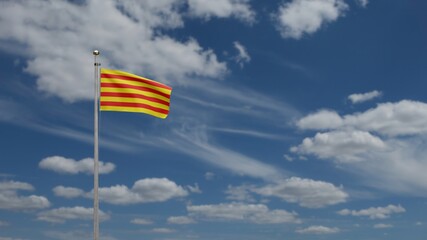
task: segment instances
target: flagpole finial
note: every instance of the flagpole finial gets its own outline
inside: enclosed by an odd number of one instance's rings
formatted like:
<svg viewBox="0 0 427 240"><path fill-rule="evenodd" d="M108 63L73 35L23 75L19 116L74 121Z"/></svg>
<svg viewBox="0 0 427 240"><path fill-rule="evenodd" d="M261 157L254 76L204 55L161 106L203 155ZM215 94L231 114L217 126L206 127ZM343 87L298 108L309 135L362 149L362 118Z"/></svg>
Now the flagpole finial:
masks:
<svg viewBox="0 0 427 240"><path fill-rule="evenodd" d="M93 53L93 55L97 56L100 55L100 51L98 50L94 50Z"/></svg>

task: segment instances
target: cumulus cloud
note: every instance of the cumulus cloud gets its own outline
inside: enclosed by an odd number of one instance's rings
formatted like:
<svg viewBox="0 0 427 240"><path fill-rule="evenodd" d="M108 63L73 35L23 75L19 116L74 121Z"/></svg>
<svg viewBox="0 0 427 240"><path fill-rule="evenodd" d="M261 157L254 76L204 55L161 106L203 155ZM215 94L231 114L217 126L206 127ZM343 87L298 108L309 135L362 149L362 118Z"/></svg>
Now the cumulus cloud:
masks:
<svg viewBox="0 0 427 240"><path fill-rule="evenodd" d="M93 174L94 162L93 158L86 158L78 161L70 158L66 158L61 156L52 156L44 159L38 164L40 168L64 174L77 174L82 173L89 174ZM115 169L115 165L112 163L105 163L99 160L99 174L106 174L111 173Z"/></svg>
<svg viewBox="0 0 427 240"><path fill-rule="evenodd" d="M305 138L299 146L291 148L292 152L300 154L311 154L316 156L321 159L334 159L340 162L356 162L365 160L365 156L370 152L381 151L386 151L386 144L378 137L372 135L368 132L358 131L331 131L333 132L318 133L312 138Z"/></svg>
<svg viewBox="0 0 427 240"><path fill-rule="evenodd" d="M301 129L324 131L329 131L316 133L314 137L305 138L300 145L291 147L290 151L302 157L310 155L320 159L330 160L339 163L342 169L361 176L361 180L365 185L390 192L409 194L417 196L424 196L427 189L427 164L424 157L427 153L425 145L425 135L427 131L427 123L422 120L427 118L427 104L419 101L404 100L394 103L389 102L379 104L375 107L365 111L341 116L336 112L328 110L327 112L322 110L304 117L297 121L297 126ZM322 124L329 121L331 124Z"/></svg>
<svg viewBox="0 0 427 240"><path fill-rule="evenodd" d="M296 231L297 233L306 234L332 234L340 232L340 229L335 227L333 228L322 226L310 226L310 227L299 229Z"/></svg>
<svg viewBox="0 0 427 240"><path fill-rule="evenodd" d="M84 196L85 192L82 189L71 187L58 186L52 189L56 197L57 196L67 198L74 198Z"/></svg>
<svg viewBox="0 0 427 240"><path fill-rule="evenodd" d="M192 224L197 222L193 219L189 217L185 216L172 216L168 218L167 221L170 224L178 224L182 225L187 224Z"/></svg>
<svg viewBox="0 0 427 240"><path fill-rule="evenodd" d="M136 181L131 189L124 185L117 185L109 187L103 187L99 188L99 200L112 204L124 205L141 203L156 202L163 202L175 198L184 197L188 195L188 191L183 187L178 185L174 182L166 178L147 178Z"/></svg>
<svg viewBox="0 0 427 240"><path fill-rule="evenodd" d="M126 70L141 74L141 69L147 74L170 84L167 79L174 79L174 84L184 83L195 76L214 78L221 78L227 70L226 64L219 62L213 51L204 49L193 39L181 42L160 33L159 29L173 29L183 26L182 14L181 10L186 1L171 0L165 1L126 1L104 0L90 0L83 4L76 4L69 1L9 1L3 2L0 11L2 18L0 22L0 40L16 41L18 45L10 47L9 51L19 54L24 54L27 59L25 71L37 77L37 89L70 102L80 100L91 99L93 95L92 72L91 67L84 67L93 65L91 51L96 47L100 48L103 59L103 65L112 68L122 68L126 65ZM195 3L189 3L193 13L208 16L222 15L224 17L233 16L249 21L253 20L253 13L245 1L222 1L222 4L210 4L211 0L203 5L197 5L199 1ZM203 6L208 5L215 6L216 12L210 12ZM9 26L14 26L11 31ZM95 14L100 12L104 14Z"/></svg>
<svg viewBox="0 0 427 240"><path fill-rule="evenodd" d="M355 216L368 217L371 219L384 219L389 218L391 214L402 213L406 212L406 209L399 205L391 205L391 204L385 207L373 207L365 209L359 210L360 211L354 210L344 209L338 212L339 215L346 216Z"/></svg>
<svg viewBox="0 0 427 240"><path fill-rule="evenodd" d="M74 207L64 207L43 211L37 214L37 220L44 221L54 223L64 223L68 220L93 220L93 208L87 208L79 206ZM99 211L99 219L102 221L107 220L111 217L109 215L100 210Z"/></svg>
<svg viewBox="0 0 427 240"><path fill-rule="evenodd" d="M132 219L131 222L132 224L141 225L149 225L153 224L153 221L149 220L150 219L134 218L136 219Z"/></svg>
<svg viewBox="0 0 427 240"><path fill-rule="evenodd" d="M321 181L317 181L309 179L304 179L293 177L288 179L256 189L253 189L254 192L264 196L272 196L277 197L285 201L293 203L297 203L301 206L309 208L319 208L340 203L345 202L349 195L340 188L334 186L333 184Z"/></svg>
<svg viewBox="0 0 427 240"><path fill-rule="evenodd" d="M371 100L380 96L381 96L382 93L379 91L375 90L367 93L364 93L352 94L348 96L348 99L354 104L365 102Z"/></svg>
<svg viewBox="0 0 427 240"><path fill-rule="evenodd" d="M51 204L47 198L43 196L32 195L28 196L23 196L17 193L20 191L33 191L34 187L30 184L22 182L12 181L2 181L0 184L0 209L17 211L34 210L42 209L50 207Z"/></svg>
<svg viewBox="0 0 427 240"><path fill-rule="evenodd" d="M343 120L339 114L334 111L328 110L321 110L317 112L316 113L310 114L300 119L296 124L299 128L304 129L312 129L319 130L334 129L338 128L342 126L344 121Z"/></svg>
<svg viewBox="0 0 427 240"><path fill-rule="evenodd" d="M324 25L331 22L336 21L339 17L344 15L345 11L348 9L348 5L342 0L293 0L293 1L285 3L281 5L278 12L275 17L277 22L277 27L283 38L290 38L299 39L308 34L312 34L320 29Z"/></svg>
<svg viewBox="0 0 427 240"><path fill-rule="evenodd" d="M360 130L377 132L379 134L392 137L399 136L421 135L427 133L427 124L424 120L427 116L427 104L419 101L403 100L395 103L382 103L364 112L340 116L335 111L321 111L306 116L297 121L297 126L302 129L323 130L328 129L351 128Z"/></svg>
<svg viewBox="0 0 427 240"><path fill-rule="evenodd" d="M225 192L227 195L226 199L234 201L245 202L255 202L255 198L252 196L251 191L254 187L254 186L245 185L239 186L233 186L229 185L227 188L226 192Z"/></svg>
<svg viewBox="0 0 427 240"><path fill-rule="evenodd" d="M206 0L188 0L189 9L189 13L194 16L209 19L213 17L224 18L233 17L243 21L247 23L253 23L255 20L255 12L251 8L249 4L249 0L218 0L214 1Z"/></svg>
<svg viewBox="0 0 427 240"><path fill-rule="evenodd" d="M301 221L297 218L297 214L293 212L291 213L287 211L283 210L270 210L266 205L260 204L229 203L221 203L223 204L211 205L193 205L187 206L187 210L190 216L195 218L199 218L205 220L224 220L239 221L250 222L258 224L268 224L291 223L298 223Z"/></svg>
<svg viewBox="0 0 427 240"><path fill-rule="evenodd" d="M237 41L236 41L233 43L235 48L238 52L237 56L234 58L237 64L239 64L242 69L244 65L244 64L249 63L251 59L251 58L248 53L246 49L242 44Z"/></svg>

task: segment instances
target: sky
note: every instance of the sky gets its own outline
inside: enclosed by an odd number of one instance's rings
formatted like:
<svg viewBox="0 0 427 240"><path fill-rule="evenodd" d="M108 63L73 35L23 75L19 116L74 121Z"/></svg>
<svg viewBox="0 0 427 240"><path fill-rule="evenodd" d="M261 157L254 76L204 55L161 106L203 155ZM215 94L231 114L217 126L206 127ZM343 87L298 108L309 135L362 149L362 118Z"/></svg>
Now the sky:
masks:
<svg viewBox="0 0 427 240"><path fill-rule="evenodd" d="M93 186L94 68L92 50L99 50L101 67L126 71L156 80L172 87L170 115L164 120L138 113L100 112L100 239L159 240L261 240L324 240L331 239L354 240L424 240L427 233L427 81L427 2L420 0L294 0L272 1L250 0L2 0L0 4L0 240L57 240L92 239Z"/></svg>

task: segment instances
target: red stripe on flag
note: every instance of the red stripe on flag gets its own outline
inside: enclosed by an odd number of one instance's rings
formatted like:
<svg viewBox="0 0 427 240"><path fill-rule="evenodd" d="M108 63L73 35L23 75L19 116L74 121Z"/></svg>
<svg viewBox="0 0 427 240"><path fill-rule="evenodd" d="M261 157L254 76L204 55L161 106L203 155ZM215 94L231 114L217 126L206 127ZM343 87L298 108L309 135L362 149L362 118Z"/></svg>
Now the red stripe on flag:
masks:
<svg viewBox="0 0 427 240"><path fill-rule="evenodd" d="M101 78L107 78L118 79L134 81L144 83L158 87L164 88L170 90L172 90L172 88L166 85L150 80L146 79L142 79L129 76L119 75L102 73L101 76Z"/></svg>
<svg viewBox="0 0 427 240"><path fill-rule="evenodd" d="M101 92L101 97L117 97L132 98L148 100L149 101L159 103L168 106L170 106L170 103L160 99L149 97L140 94L128 93L124 93L106 92ZM101 100L102 102L102 99Z"/></svg>
<svg viewBox="0 0 427 240"><path fill-rule="evenodd" d="M109 106L124 107L143 108L147 109L160 113L164 114L168 114L169 112L169 110L167 110L159 108L154 107L146 104L138 103L119 102L118 102L102 101L101 103L100 101L100 106Z"/></svg>
<svg viewBox="0 0 427 240"><path fill-rule="evenodd" d="M134 89L149 92L154 93L167 98L170 98L170 94L163 93L159 91L149 88L137 86L130 85L126 84L110 83L101 83L101 88L106 87L126 89Z"/></svg>

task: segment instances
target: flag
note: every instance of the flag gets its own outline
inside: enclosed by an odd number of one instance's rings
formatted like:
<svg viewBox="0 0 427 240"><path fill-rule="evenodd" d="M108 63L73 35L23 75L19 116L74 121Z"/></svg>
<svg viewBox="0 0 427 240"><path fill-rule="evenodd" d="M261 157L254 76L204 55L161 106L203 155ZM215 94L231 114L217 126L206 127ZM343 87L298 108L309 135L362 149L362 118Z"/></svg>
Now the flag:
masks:
<svg viewBox="0 0 427 240"><path fill-rule="evenodd" d="M160 118L166 118L169 112L170 102L170 97L172 88L168 86L158 82L126 72L101 68L100 101L100 111L107 111L138 112L148 114Z"/></svg>

